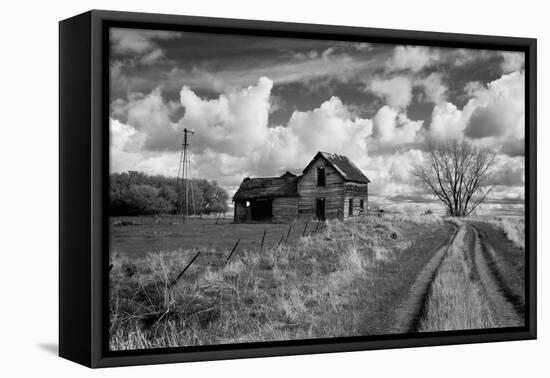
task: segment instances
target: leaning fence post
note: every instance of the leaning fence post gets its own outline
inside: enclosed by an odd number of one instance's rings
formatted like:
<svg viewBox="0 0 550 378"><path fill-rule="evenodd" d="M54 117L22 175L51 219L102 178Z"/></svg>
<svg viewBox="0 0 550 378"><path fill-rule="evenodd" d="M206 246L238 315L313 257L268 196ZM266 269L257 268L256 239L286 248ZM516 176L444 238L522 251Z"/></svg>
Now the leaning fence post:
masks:
<svg viewBox="0 0 550 378"><path fill-rule="evenodd" d="M292 227L292 223L291 223L288 231L286 236L285 243L288 242L288 238L290 234Z"/></svg>
<svg viewBox="0 0 550 378"><path fill-rule="evenodd" d="M307 220L303 231L302 237L304 237L306 234L307 229L308 225L308 221Z"/></svg>
<svg viewBox="0 0 550 378"><path fill-rule="evenodd" d="M266 234L266 230L264 227L264 230L261 242L260 251L261 252L263 248L265 238Z"/></svg>
<svg viewBox="0 0 550 378"><path fill-rule="evenodd" d="M314 234L318 233L317 232L321 221L319 219L315 229Z"/></svg>
<svg viewBox="0 0 550 378"><path fill-rule="evenodd" d="M236 243L232 249L226 260L224 264L224 266L226 266L229 260L232 256L238 245L240 241L240 239L238 239Z"/></svg>
<svg viewBox="0 0 550 378"><path fill-rule="evenodd" d="M186 271L197 258L200 255L201 251L199 251L187 265L182 271L176 278L176 279L172 281L172 282L168 287L168 288L172 288L183 275Z"/></svg>
<svg viewBox="0 0 550 378"><path fill-rule="evenodd" d="M279 248L284 239L285 235L283 233L281 237L281 238L276 248L277 249Z"/></svg>

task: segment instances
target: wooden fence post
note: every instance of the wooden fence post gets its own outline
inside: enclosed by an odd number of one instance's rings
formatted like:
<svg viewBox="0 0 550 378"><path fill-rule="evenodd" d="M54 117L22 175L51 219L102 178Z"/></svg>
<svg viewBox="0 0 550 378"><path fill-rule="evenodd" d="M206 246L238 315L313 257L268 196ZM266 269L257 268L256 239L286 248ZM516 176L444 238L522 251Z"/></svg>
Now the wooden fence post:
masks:
<svg viewBox="0 0 550 378"><path fill-rule="evenodd" d="M229 260L232 256L238 245L240 241L240 239L238 239L236 243L232 249L229 255L224 264L224 266L226 266Z"/></svg>
<svg viewBox="0 0 550 378"><path fill-rule="evenodd" d="M264 228L264 230L261 242L260 248L260 252L262 251L263 247L266 234L266 228Z"/></svg>
<svg viewBox="0 0 550 378"><path fill-rule="evenodd" d="M284 233L283 233L279 242L276 248L277 249L279 248L283 241L285 236Z"/></svg>
<svg viewBox="0 0 550 378"><path fill-rule="evenodd" d="M172 281L172 282L168 287L168 288L172 288L183 275L186 271L193 263L198 257L200 255L201 251L199 251L187 265L182 271L176 278L176 279Z"/></svg>
<svg viewBox="0 0 550 378"><path fill-rule="evenodd" d="M318 220L314 233L315 235L317 232L321 221L319 220Z"/></svg>
<svg viewBox="0 0 550 378"><path fill-rule="evenodd" d="M292 227L292 223L291 223L286 237L285 242L286 243L288 242L288 238L290 234Z"/></svg>

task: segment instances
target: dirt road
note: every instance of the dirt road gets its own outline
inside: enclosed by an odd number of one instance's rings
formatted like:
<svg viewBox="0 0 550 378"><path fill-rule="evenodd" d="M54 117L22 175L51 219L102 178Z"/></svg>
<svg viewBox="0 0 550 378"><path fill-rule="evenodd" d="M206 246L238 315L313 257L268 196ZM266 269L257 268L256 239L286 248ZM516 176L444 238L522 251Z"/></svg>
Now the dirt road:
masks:
<svg viewBox="0 0 550 378"><path fill-rule="evenodd" d="M525 305L523 287L514 283L521 277L509 278L511 272L524 271L515 266L511 267L501 255L505 253L520 253L516 251L510 252L508 245L504 251L501 244L491 241L495 238L489 237L493 231L484 225L467 222L454 222L455 227L445 244L438 249L418 277L411 290L409 298L398 310L397 322L394 328L396 333L509 327L515 327L524 325L524 311ZM496 250L495 245L502 248Z"/></svg>

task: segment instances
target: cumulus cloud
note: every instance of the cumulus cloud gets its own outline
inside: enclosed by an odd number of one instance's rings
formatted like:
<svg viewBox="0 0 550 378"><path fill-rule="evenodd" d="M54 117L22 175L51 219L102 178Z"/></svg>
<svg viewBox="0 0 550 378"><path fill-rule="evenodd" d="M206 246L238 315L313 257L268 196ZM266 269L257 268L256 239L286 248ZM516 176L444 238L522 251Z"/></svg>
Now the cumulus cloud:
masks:
<svg viewBox="0 0 550 378"><path fill-rule="evenodd" d="M371 150L382 149L388 147L399 147L420 142L422 138L420 132L424 121L413 121L407 118L406 114L400 113L396 110L388 106L382 106L373 118L373 131L371 141Z"/></svg>
<svg viewBox="0 0 550 378"><path fill-rule="evenodd" d="M499 137L503 136L506 130L502 125L506 120L506 105L502 101L491 106L479 107L474 113L470 120L470 126L468 129L468 136L475 138L481 138L494 136Z"/></svg>
<svg viewBox="0 0 550 378"><path fill-rule="evenodd" d="M489 83L486 87L480 86L472 91L475 108L465 131L466 135L472 138L481 138L494 137L498 138L509 137L519 140L524 139L525 115L525 81L524 72L514 72Z"/></svg>
<svg viewBox="0 0 550 378"><path fill-rule="evenodd" d="M183 34L170 32L114 29L111 36L111 159L111 171L138 170L153 174L177 175L183 128L193 129L196 133L191 136L192 176L216 180L232 194L245 176L276 176L288 169L298 174L318 150L345 154L372 179L371 193L387 200L425 202L433 200L420 191L410 174L413 165L422 160L422 144L428 138L464 137L499 151L498 162L491 183L496 186L492 200L496 198L522 201L524 180L524 59L523 54L469 49L454 49L360 43L288 44L280 39L268 53L251 39L238 44L240 51L250 53L231 56L223 49L218 51L219 40L205 39L202 53L188 60L170 41ZM487 77L501 70L505 75L489 84ZM464 86L470 71L476 73L474 82Z"/></svg>
<svg viewBox="0 0 550 378"><path fill-rule="evenodd" d="M140 151L139 144L136 144L133 138L136 135L137 131L132 127L122 123L114 119L110 118L110 172L119 172L134 169L135 165L142 159L142 155Z"/></svg>
<svg viewBox="0 0 550 378"><path fill-rule="evenodd" d="M184 116L179 122L180 128L187 127L195 130L194 141L195 148L207 148L233 156L246 157L250 164L249 171L253 174L272 174L282 169L302 167L319 150L324 150L358 155L366 151L365 138L371 133L372 127L370 120L355 117L339 98L333 97L323 103L317 108L310 111L294 111L286 125L268 126L268 116L271 105L271 90L274 82L267 78L261 78L255 86L221 95L217 99L209 100L200 99L192 90L184 87L181 93L181 102L186 112Z"/></svg>
<svg viewBox="0 0 550 378"><path fill-rule="evenodd" d="M387 63L386 70L389 72L405 70L409 70L416 73L427 67L431 66L438 62L440 58L439 52L433 49L427 47L415 46L396 46L393 55Z"/></svg>
<svg viewBox="0 0 550 378"><path fill-rule="evenodd" d="M417 149L411 149L407 151L402 153L397 153L391 156L389 159L391 162L391 167L389 171L392 179L392 182L396 182L400 184L405 184L414 185L415 180L411 172L415 167L418 162L422 160L422 152Z"/></svg>
<svg viewBox="0 0 550 378"><path fill-rule="evenodd" d="M525 156L525 139L520 139L512 138L507 140L505 139L501 141L501 147L500 152L512 157L519 156Z"/></svg>
<svg viewBox="0 0 550 378"><path fill-rule="evenodd" d="M235 184L235 180L247 176L273 175L288 169L300 172L317 151L322 150L345 154L357 162L366 161L366 139L372 132L372 121L355 116L339 98L333 97L311 111L295 111L286 125L268 126L268 116L271 106L270 95L273 83L269 78L261 78L256 85L222 94L216 99L203 99L187 87L183 87L180 94L181 105L186 113L176 124L169 121L174 107L162 100L161 92L156 90L146 96L138 96L125 103L116 100L111 108L125 109L127 116L127 125L115 120L111 120L111 131L116 142L113 146L115 160L122 161L112 168L116 170L139 169L146 171L172 172L177 169L177 152L180 147L183 128L195 130L192 140L193 165L198 176L213 179L223 178L220 182L230 187ZM127 149L133 144L143 150L143 160L136 161Z"/></svg>
<svg viewBox="0 0 550 378"><path fill-rule="evenodd" d="M438 104L446 100L447 98L447 87L443 83L443 75L439 73L432 73L426 77L419 80L418 83L424 90L426 100L433 103Z"/></svg>
<svg viewBox="0 0 550 378"><path fill-rule="evenodd" d="M383 79L376 79L371 82L369 88L370 91L379 97L383 98L390 107L400 109L405 108L410 104L412 97L412 84L410 78L403 76L398 76L393 78L385 80Z"/></svg>
<svg viewBox="0 0 550 378"><path fill-rule="evenodd" d="M454 104L447 102L441 102L443 103L436 104L432 112L432 118L429 131L430 136L436 140L442 140L459 138L463 136L464 129L466 128L470 113L471 113L471 104L462 110L458 109Z"/></svg>
<svg viewBox="0 0 550 378"><path fill-rule="evenodd" d="M112 119L110 131L114 134L113 157L118 163L113 166L114 170L135 169L166 174L177 172L178 157L177 152L180 147L183 127L196 131L191 137L193 170L197 177L216 179L229 190L234 190L242 178L248 176L269 176L279 174L288 169L297 173L301 171L318 150L345 154L369 175L372 169L380 184L394 182L396 186L391 192L400 193L407 191L407 160L416 153L399 149L417 144L422 140L422 121L411 121L403 111L386 106L381 107L372 120L359 117L337 97L332 97L310 111L294 111L286 125L268 125L273 82L267 78L261 78L255 85L222 94L213 99L203 99L188 87L183 87L180 94L180 101L185 113L176 124L169 120L175 106L163 101L160 90L156 90L147 95L138 95L126 102L116 101L111 106L119 113L127 112L127 125ZM380 158L385 161L383 165L372 163ZM141 150L141 159L131 150ZM367 142L370 146L371 157L367 153Z"/></svg>
<svg viewBox="0 0 550 378"><path fill-rule="evenodd" d="M364 169L371 181L370 188L371 193L379 194L385 197L390 197L400 195L407 195L418 192L418 188L410 173L416 163L422 159L422 152L412 147L411 149L399 150L379 155L369 156L368 161L360 168Z"/></svg>
<svg viewBox="0 0 550 378"><path fill-rule="evenodd" d="M444 140L450 138L456 138L467 137L489 147L499 149L502 153L512 156L520 156L524 154L525 104L524 71L506 75L485 85L478 83L468 83L465 90L470 99L462 109L457 108L453 103L445 101L436 103L432 112L432 118L429 128L429 135L437 140Z"/></svg>
<svg viewBox="0 0 550 378"><path fill-rule="evenodd" d="M525 161L523 157L511 157L504 155L498 155L495 162L495 166L489 180L488 185L509 186L519 186L523 187L525 183Z"/></svg>
<svg viewBox="0 0 550 378"><path fill-rule="evenodd" d="M143 139L143 147L148 150L160 151L167 150L174 151L179 148L178 141L180 137L178 133L177 125L171 122L170 116L175 108L164 100L159 89L156 89L146 96L140 95L131 98L125 105L127 117L127 123L139 132L139 136Z"/></svg>
<svg viewBox="0 0 550 378"><path fill-rule="evenodd" d="M434 72L426 76L417 75L397 76L388 79L376 78L367 84L367 89L372 93L384 100L390 107L398 109L405 109L410 105L413 97L413 88L420 88L422 91L418 101L423 102L429 102L437 104L447 100L447 94L448 88L443 82L443 74Z"/></svg>
<svg viewBox="0 0 550 378"><path fill-rule="evenodd" d="M503 60L501 66L503 73L507 74L512 72L521 70L523 68L525 60L525 54L522 52L503 52L505 51L499 53L502 55Z"/></svg>
<svg viewBox="0 0 550 378"><path fill-rule="evenodd" d="M222 94L217 99L205 100L196 95L189 87L183 87L180 94L180 101L185 110L185 115L178 123L180 129L186 128L195 130L194 144L195 148L200 149L211 147L217 151L231 154L235 156L246 156L266 139L268 126L268 116L270 108L269 99L273 83L269 78L261 77L256 86L250 86L241 90Z"/></svg>
<svg viewBox="0 0 550 378"><path fill-rule="evenodd" d="M366 138L372 133L372 121L353 116L348 107L344 105L340 99L336 97L332 98L320 105L320 107L311 111L302 112L296 111L292 114L287 127L298 137L306 155L310 155L315 152L321 150L339 153L346 153L353 156L359 156L366 153Z"/></svg>
<svg viewBox="0 0 550 378"><path fill-rule="evenodd" d="M401 88L410 93L412 84L410 79L401 80L400 76L374 83L371 88L389 104L381 107L371 119L361 118L335 95L310 111L294 111L286 125L269 125L269 116L274 100L271 94L273 81L263 76L255 85L226 91L215 98L202 98L186 85L180 90L180 102L176 104L165 101L160 90L156 89L147 95L134 94L127 100L115 100L111 105L111 115L120 119L111 119L112 171L133 170L172 175L176 174L183 128L193 129L195 133L192 137L192 164L195 176L218 180L230 193L235 190L243 177L277 175L288 169L298 174L317 151L322 150L344 154L351 158L373 181L372 190L396 197L409 195L417 190L410 175L412 164L421 160L420 145L427 136L438 139L467 136L472 139L488 140L492 146L498 144L504 153L514 150L520 156L523 139L523 73L513 73L487 84L469 84L467 90L470 99L462 109L445 100L445 88L439 75L430 75L414 83L423 86L427 99L435 104L429 129L423 129L423 121L414 121L408 118L405 110L410 101L392 97ZM504 160L499 166L491 182L500 187L522 185L524 178L522 158L515 160ZM180 106L185 113L178 122L170 121ZM120 121L121 115L125 115L125 123Z"/></svg>

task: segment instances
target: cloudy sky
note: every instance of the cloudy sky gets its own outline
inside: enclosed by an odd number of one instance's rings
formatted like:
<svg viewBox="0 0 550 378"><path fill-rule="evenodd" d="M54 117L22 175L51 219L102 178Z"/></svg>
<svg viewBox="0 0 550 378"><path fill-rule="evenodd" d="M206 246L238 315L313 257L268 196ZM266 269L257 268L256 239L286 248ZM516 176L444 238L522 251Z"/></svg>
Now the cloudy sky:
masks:
<svg viewBox="0 0 550 378"><path fill-rule="evenodd" d="M375 202L385 206L436 206L415 183L409 172L420 160L422 143L428 138L443 140L450 137L463 137L498 150L497 162L491 184L495 187L486 209L498 212L523 211L524 191L524 57L522 53L314 40L290 39L128 29L111 29L110 72L111 76L110 121L111 145L111 171L139 170L147 173L176 176L184 128L194 129L191 141L193 177L215 180L232 195L244 177L274 176L289 170L299 174L318 150L347 155L371 178L370 193Z"/></svg>

